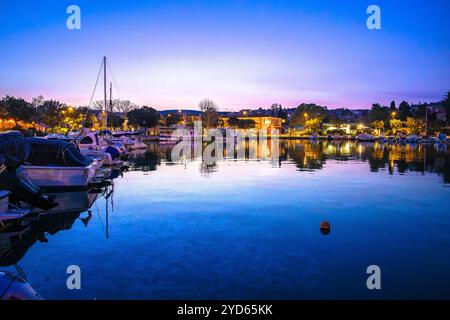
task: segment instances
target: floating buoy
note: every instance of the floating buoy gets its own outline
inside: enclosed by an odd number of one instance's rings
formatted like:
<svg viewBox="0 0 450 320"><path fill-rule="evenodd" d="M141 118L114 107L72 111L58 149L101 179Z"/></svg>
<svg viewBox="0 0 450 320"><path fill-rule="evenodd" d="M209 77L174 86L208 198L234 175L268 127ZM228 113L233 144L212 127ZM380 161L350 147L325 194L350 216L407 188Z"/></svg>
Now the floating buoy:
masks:
<svg viewBox="0 0 450 320"><path fill-rule="evenodd" d="M322 222L321 222L320 226L320 230L323 235L328 235L331 231L331 225L328 221L324 221Z"/></svg>

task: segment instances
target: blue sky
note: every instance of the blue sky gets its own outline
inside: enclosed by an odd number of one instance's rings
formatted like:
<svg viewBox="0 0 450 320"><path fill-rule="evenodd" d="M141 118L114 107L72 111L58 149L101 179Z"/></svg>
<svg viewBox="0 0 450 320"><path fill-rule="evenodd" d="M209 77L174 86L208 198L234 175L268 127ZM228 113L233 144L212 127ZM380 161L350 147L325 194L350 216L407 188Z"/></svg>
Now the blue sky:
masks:
<svg viewBox="0 0 450 320"><path fill-rule="evenodd" d="M107 55L118 85L114 96L162 109L173 108L195 108L199 100L206 97L213 99L223 109L267 107L276 102L292 108L303 102L314 102L332 107L369 108L372 103L407 100L413 102L439 100L450 88L450 22L446 15L450 10L450 1L343 1L137 1L98 0L82 1L45 0L41 1L0 1L0 97L8 94L30 98L39 94L75 105L84 105L88 103L102 57ZM367 30L366 25L366 8L371 4L380 5L382 15L382 30ZM66 7L75 3L81 7L81 30L67 30L66 25ZM99 89L95 98L102 98Z"/></svg>

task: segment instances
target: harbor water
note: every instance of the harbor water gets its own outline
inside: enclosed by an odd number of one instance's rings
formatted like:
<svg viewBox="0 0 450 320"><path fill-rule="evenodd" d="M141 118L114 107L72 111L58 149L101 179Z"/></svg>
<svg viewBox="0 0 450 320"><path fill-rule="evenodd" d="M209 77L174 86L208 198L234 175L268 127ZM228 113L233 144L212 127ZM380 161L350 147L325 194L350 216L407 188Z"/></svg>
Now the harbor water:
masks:
<svg viewBox="0 0 450 320"><path fill-rule="evenodd" d="M69 208L67 213L45 214L37 221L24 221L22 226L13 232L0 232L0 269L14 271L14 264L18 264L35 290L46 299L331 299L450 298L450 151L443 147L416 145L393 145L373 143L283 140L279 142L277 158L270 157L274 145L245 144L245 157L227 154L213 163L206 163L200 154L174 161L171 156L172 146L154 144L134 155L128 171L121 173L106 190L55 193L56 199ZM378 265L381 271L381 290L368 290L367 285L367 267ZM67 289L67 268L72 265L80 266L81 274L81 290ZM263 153L268 153L268 157L249 157L252 148ZM320 231L322 221L329 221L331 228L328 234Z"/></svg>

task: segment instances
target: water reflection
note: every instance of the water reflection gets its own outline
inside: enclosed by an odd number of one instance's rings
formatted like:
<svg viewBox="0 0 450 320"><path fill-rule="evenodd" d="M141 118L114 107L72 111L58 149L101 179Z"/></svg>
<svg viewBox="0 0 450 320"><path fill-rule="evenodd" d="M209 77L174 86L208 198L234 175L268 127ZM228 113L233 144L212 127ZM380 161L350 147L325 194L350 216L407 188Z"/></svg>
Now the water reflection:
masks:
<svg viewBox="0 0 450 320"><path fill-rule="evenodd" d="M0 233L0 266L3 267L14 265L18 263L24 256L29 249L38 241L44 243L49 241L49 236L53 236L63 230L70 230L73 224L80 216L81 212L74 212L70 213L46 215L38 220L27 220L23 221L24 225L18 228Z"/></svg>
<svg viewBox="0 0 450 320"><path fill-rule="evenodd" d="M392 175L396 172L403 174L407 172L436 173L443 177L445 183L450 183L450 152L445 148L415 144L395 145L375 143L360 143L352 141L315 141L283 140L278 142L278 158L269 160L273 154L273 146L270 142L262 144L254 140L249 142L245 141L238 145L234 145L233 149L223 148L223 157L219 157L218 162L235 161L271 161L274 166L280 167L286 164L294 164L299 171L312 171L324 169L328 160L368 162L367 168L372 172L387 171ZM138 171L155 171L164 161L164 165L185 165L190 162L200 160L199 170L202 175L209 176L219 169L217 162L211 163L205 162L201 152L191 152L189 158L183 156L182 161L174 162L171 158L171 153L173 146L161 146L155 143L150 145L148 150L142 154L136 154L132 163L132 169ZM244 156L239 157L239 150L245 150ZM207 144L203 143L200 149L204 152Z"/></svg>
<svg viewBox="0 0 450 320"><path fill-rule="evenodd" d="M11 228L0 233L0 267L11 267L19 262L31 276L33 287L45 297L52 298L224 298L338 298L347 297L370 298L364 280L362 290L348 287L357 274L365 274L365 267L375 261L399 276L390 280L391 288L401 288L401 296L390 290L385 297L408 297L411 291L410 279L425 277L423 281L413 283L414 297L424 297L422 282L430 283L429 290L439 298L448 297L448 289L441 280L447 273L448 258L441 255L448 247L448 190L428 174L439 175L447 184L450 180L449 152L432 146L324 141L303 141L285 140L278 143L278 156L274 159L273 145L269 143L245 142L228 150L223 147L223 157L212 163L205 161L200 153L174 161L171 157L173 146L151 144L147 150L134 152L130 164L130 172L126 172L109 187L82 192L53 193L60 206L48 212L35 212L38 216L27 218ZM83 291L66 291L65 280L46 281L56 273L65 278L67 265L78 264L90 275L83 280ZM348 184L341 182L354 172ZM428 269L421 265L424 260L430 265ZM117 270L117 260L124 267ZM405 174L404 179L399 179L398 174ZM425 198L416 196L428 192ZM404 268L412 271L404 275ZM335 288L343 288L342 295ZM138 171L151 172L148 176Z"/></svg>
<svg viewBox="0 0 450 320"><path fill-rule="evenodd" d="M7 227L0 232L0 268L17 264L24 256L29 249L37 242L45 243L49 241L49 237L53 236L59 232L65 230L70 230L75 221L78 219L87 227L92 217L90 209L96 200L101 196L112 201L113 186L99 189L91 189L87 191L57 192L51 193L55 198L59 205L55 208L48 211L34 210L32 214L24 218L19 220L13 225ZM106 221L108 221L108 205L106 208ZM105 232L108 233L108 228Z"/></svg>

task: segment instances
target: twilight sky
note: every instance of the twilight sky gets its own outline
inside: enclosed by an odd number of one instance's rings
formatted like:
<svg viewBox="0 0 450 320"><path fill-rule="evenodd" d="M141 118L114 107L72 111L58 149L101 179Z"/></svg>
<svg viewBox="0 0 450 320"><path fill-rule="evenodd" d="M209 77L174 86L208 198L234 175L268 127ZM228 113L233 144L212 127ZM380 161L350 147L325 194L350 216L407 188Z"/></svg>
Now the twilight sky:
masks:
<svg viewBox="0 0 450 320"><path fill-rule="evenodd" d="M199 101L206 97L213 99L222 110L237 110L243 108L269 107L273 103L280 103L286 107L294 107L303 102L314 102L330 107L369 108L373 102L388 104L391 100L412 102L437 101L450 89L450 20L447 16L450 9L450 1L414 0L358 0L232 1L70 0L11 1L0 0L0 97L7 94L29 98L41 95L75 105L88 105L102 57L107 55L118 86L115 96L159 109L180 108L196 108ZM382 30L368 30L366 26L366 8L371 4L378 4L382 11ZM66 25L66 7L75 3L81 7L81 30L67 30ZM97 90L95 97L101 99L101 90Z"/></svg>

